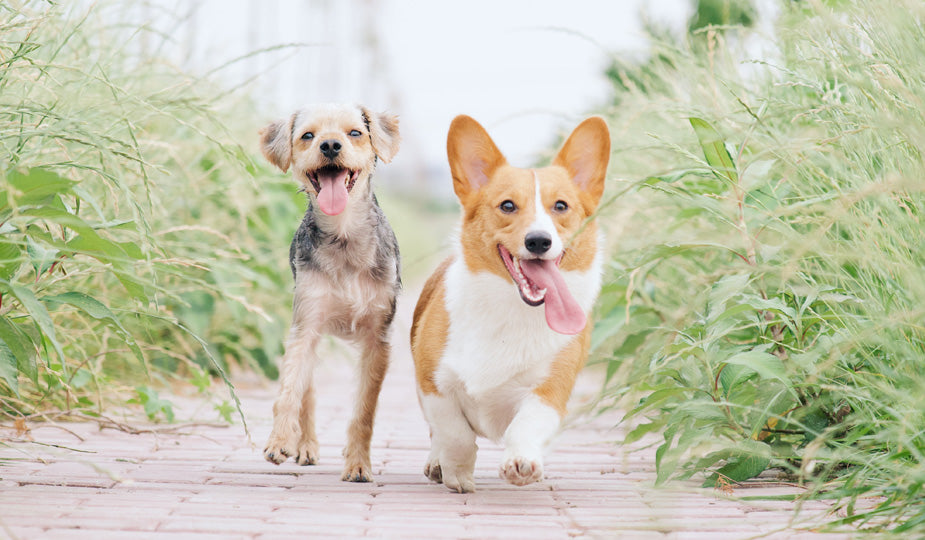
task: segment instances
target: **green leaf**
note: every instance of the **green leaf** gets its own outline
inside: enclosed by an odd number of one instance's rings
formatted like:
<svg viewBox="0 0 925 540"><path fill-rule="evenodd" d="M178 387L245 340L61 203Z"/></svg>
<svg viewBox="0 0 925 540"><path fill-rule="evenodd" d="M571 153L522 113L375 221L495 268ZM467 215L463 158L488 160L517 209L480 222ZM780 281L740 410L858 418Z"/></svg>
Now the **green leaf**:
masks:
<svg viewBox="0 0 925 540"><path fill-rule="evenodd" d="M18 383L18 376L19 372L16 359L12 352L3 340L0 340L0 376L14 392L19 396Z"/></svg>
<svg viewBox="0 0 925 540"><path fill-rule="evenodd" d="M47 248L35 242L31 236L27 236L27 250L32 266L35 271L37 277L49 270L60 252L56 249L52 248Z"/></svg>
<svg viewBox="0 0 925 540"><path fill-rule="evenodd" d="M675 437L675 433L679 426L673 425L667 428L663 434L665 442L656 449L655 458L655 462L657 474L655 485L662 485L676 471L678 464L676 455L672 456L672 446Z"/></svg>
<svg viewBox="0 0 925 540"><path fill-rule="evenodd" d="M733 482L741 482L754 477L765 471L770 463L771 449L768 445L757 441L744 441L735 450L735 455L727 460L727 463L712 474L704 481L703 487L715 487L721 476Z"/></svg>
<svg viewBox="0 0 925 540"><path fill-rule="evenodd" d="M229 424L233 423L232 416L236 408L225 399L221 404L214 404L213 406L216 411L223 420Z"/></svg>
<svg viewBox="0 0 925 540"><path fill-rule="evenodd" d="M723 390L723 395L728 397L730 391L736 388L739 383L751 376L756 375L755 371L744 366L729 364L724 364L721 370L719 379Z"/></svg>
<svg viewBox="0 0 925 540"><path fill-rule="evenodd" d="M62 177L55 173L41 168L33 168L23 172L13 171L7 174L7 182L19 192L14 194L14 199L19 206L25 206L39 203L56 194L67 192L76 182Z"/></svg>
<svg viewBox="0 0 925 540"><path fill-rule="evenodd" d="M625 437L622 444L630 444L637 441L646 435L663 427L664 426L664 422L655 421L657 422L650 422L641 424L637 426L629 433Z"/></svg>
<svg viewBox="0 0 925 540"><path fill-rule="evenodd" d="M11 279L22 263L21 252L21 248L18 244L4 240L0 237L0 278L7 279Z"/></svg>
<svg viewBox="0 0 925 540"><path fill-rule="evenodd" d="M168 422L173 422L175 415L170 401L161 398L156 390L146 386L140 386L135 388L137 397L128 401L132 403L137 403L142 405L148 418L154 422L159 414L163 414L165 418Z"/></svg>
<svg viewBox="0 0 925 540"><path fill-rule="evenodd" d="M598 321L595 325L592 334L591 350L594 351L610 338L616 335L624 326L627 317L625 309L618 307L610 312L606 317Z"/></svg>
<svg viewBox="0 0 925 540"><path fill-rule="evenodd" d="M17 298L32 320L51 344L61 361L66 374L66 365L63 361L65 356L56 335L55 327L47 310L43 304L37 300L32 291L24 287L10 283L4 280L0 280L0 284L5 285L7 289L13 296Z"/></svg>
<svg viewBox="0 0 925 540"><path fill-rule="evenodd" d="M142 363L147 371L146 364L140 348L133 337L126 329L112 311L105 305L91 296L75 291L71 291L56 295L44 296L41 300L47 304L57 305L66 304L76 308L97 320L107 321L110 326L114 327L135 355Z"/></svg>
<svg viewBox="0 0 925 540"><path fill-rule="evenodd" d="M211 385L211 377L207 371L197 366L193 366L190 381L197 389L198 393L204 393Z"/></svg>
<svg viewBox="0 0 925 540"><path fill-rule="evenodd" d="M725 306L729 300L747 290L751 279L751 273L744 273L740 274L728 275L715 282L711 289L708 300L711 312L718 311L717 315L722 312L717 310L725 310ZM709 318L715 319L716 315Z"/></svg>
<svg viewBox="0 0 925 540"><path fill-rule="evenodd" d="M144 303L148 303L148 298L145 286L148 283L134 274L126 271L113 270L116 277L132 298Z"/></svg>
<svg viewBox="0 0 925 540"><path fill-rule="evenodd" d="M748 351L738 353L725 360L725 363L730 364L744 366L750 368L756 372L762 377L768 379L775 379L779 380L789 387L791 386L787 376L785 367L782 361L776 356L770 353L753 349Z"/></svg>
<svg viewBox="0 0 925 540"><path fill-rule="evenodd" d="M811 442L829 426L829 418L820 407L816 407L802 418L801 422L806 428L804 435L804 443L808 444Z"/></svg>
<svg viewBox="0 0 925 540"><path fill-rule="evenodd" d="M45 303L58 304L67 304L75 307L96 319L108 319L112 321L121 328L121 324L109 308L97 300L81 292L72 291L56 295L45 296L40 299Z"/></svg>
<svg viewBox="0 0 925 540"><path fill-rule="evenodd" d="M90 228L79 230L79 234L68 242L68 247L76 251L86 253L98 259L102 262L121 262L126 261L130 258L128 254L119 244L103 238Z"/></svg>
<svg viewBox="0 0 925 540"><path fill-rule="evenodd" d="M79 389L87 385L94 378L92 372L85 369L78 369L73 375L70 380L69 385L72 389Z"/></svg>
<svg viewBox="0 0 925 540"><path fill-rule="evenodd" d="M637 407L633 409L632 413L635 414L641 411L654 409L666 401L672 398L683 394L687 392L686 388L676 387L667 387L658 389L642 399Z"/></svg>
<svg viewBox="0 0 925 540"><path fill-rule="evenodd" d="M692 117L689 120L698 138L707 163L711 166L715 175L735 185L738 181L738 174L733 160L725 146L725 141L716 129L707 122L701 119Z"/></svg>
<svg viewBox="0 0 925 540"><path fill-rule="evenodd" d="M14 357L16 358L18 370L25 375L30 378L33 382L37 382L37 367L35 359L35 346L29 337L14 323L5 317L0 317L0 338L9 348Z"/></svg>

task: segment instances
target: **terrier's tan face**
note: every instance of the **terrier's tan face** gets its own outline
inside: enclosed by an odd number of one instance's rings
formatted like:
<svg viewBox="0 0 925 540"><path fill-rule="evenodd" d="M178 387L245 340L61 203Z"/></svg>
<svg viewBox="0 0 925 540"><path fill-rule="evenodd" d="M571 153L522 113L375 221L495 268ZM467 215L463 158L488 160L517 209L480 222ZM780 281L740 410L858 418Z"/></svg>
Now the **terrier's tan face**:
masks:
<svg viewBox="0 0 925 540"><path fill-rule="evenodd" d="M377 157L388 163L399 149L398 118L382 113L373 113L364 108L350 105L320 105L295 112L288 120L281 120L270 124L261 131L262 151L269 161L285 171L292 167L294 177L303 184L324 214L337 215L345 209L348 197L356 189L364 193Z"/></svg>

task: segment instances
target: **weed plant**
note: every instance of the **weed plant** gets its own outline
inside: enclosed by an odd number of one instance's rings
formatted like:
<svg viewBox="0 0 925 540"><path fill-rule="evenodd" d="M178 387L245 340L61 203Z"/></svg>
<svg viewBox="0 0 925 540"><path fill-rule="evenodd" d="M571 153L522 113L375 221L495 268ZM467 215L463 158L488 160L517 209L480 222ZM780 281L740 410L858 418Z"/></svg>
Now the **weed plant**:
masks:
<svg viewBox="0 0 925 540"><path fill-rule="evenodd" d="M0 4L0 413L10 417L42 415L54 411L101 415L111 401L140 403L152 419L173 419L172 404L157 394L164 384L183 382L207 392L213 377L225 378L228 364L248 366L275 376L273 359L279 354L289 308L280 296L292 287L288 266L281 253L304 207L304 197L277 175L256 179L264 172L235 141L241 139L225 119L245 117L247 134L254 138L255 114L226 90L182 72L156 53L158 40L170 39L121 22L114 8L59 5L29 1L21 8ZM227 420L234 411L234 393L214 399L217 412ZM152 43L147 52L138 43Z"/></svg>
<svg viewBox="0 0 925 540"><path fill-rule="evenodd" d="M925 143L925 4L910 2L786 2L769 53L753 62L742 52L753 37L743 30L704 28L679 45L674 39L657 40L650 60L639 67L616 63L609 72L615 91L614 105L606 110L615 139L612 170L626 193L612 202L615 251L592 343L608 375L603 407L627 407L628 443L656 433L658 482L695 476L724 491L771 468L809 488L804 496L835 499L834 523L900 534L925 534L925 226L925 170L922 153Z"/></svg>

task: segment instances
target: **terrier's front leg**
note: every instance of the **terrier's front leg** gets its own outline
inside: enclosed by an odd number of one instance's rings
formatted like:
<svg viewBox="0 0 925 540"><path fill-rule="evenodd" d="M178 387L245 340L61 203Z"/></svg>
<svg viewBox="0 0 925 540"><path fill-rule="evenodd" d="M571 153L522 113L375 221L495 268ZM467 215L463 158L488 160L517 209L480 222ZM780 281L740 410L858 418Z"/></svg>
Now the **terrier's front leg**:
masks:
<svg viewBox="0 0 925 540"><path fill-rule="evenodd" d="M372 476L370 454L370 445L379 393L389 364L390 346L388 342L378 337L387 331L387 324L381 333L367 339L360 369L360 383L354 416L348 429L348 441L343 453L345 462L341 480L355 482L371 482Z"/></svg>
<svg viewBox="0 0 925 540"><path fill-rule="evenodd" d="M319 447L315 431L314 415L315 407L314 384L310 379L308 387L303 396L300 418L301 428L301 435L296 454L294 458L298 465L315 465L319 457Z"/></svg>
<svg viewBox="0 0 925 540"><path fill-rule="evenodd" d="M311 401L311 380L314 363L314 348L317 342L317 335L298 331L298 327L294 325L287 344L280 377L281 390L273 408L274 414L273 428L264 451L264 458L274 464L280 464L290 457L295 457L302 465L310 459L307 451L304 457L302 450L310 451L311 441L303 441L307 444L300 444L300 436L304 434L314 438L313 406L303 410L303 400ZM310 461L318 459L316 454ZM300 427L300 420L304 427ZM316 440L313 445L317 447Z"/></svg>
<svg viewBox="0 0 925 540"><path fill-rule="evenodd" d="M557 411L544 403L535 395L531 394L521 404L518 411L504 434L505 450L499 473L502 478L514 485L522 486L542 480L544 472L542 455L545 445L558 429L560 424L560 417Z"/></svg>

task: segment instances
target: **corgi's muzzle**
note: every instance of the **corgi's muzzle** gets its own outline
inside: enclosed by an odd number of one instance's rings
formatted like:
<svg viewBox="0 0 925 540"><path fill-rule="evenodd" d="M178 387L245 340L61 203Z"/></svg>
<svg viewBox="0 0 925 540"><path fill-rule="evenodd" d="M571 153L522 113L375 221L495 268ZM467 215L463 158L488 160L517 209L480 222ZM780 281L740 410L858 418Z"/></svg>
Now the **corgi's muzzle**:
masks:
<svg viewBox="0 0 925 540"><path fill-rule="evenodd" d="M586 314L571 294L559 267L561 256L551 259L536 258L516 259L504 245L497 244L499 255L517 287L523 301L531 306L545 305L545 315L548 326L553 330L559 333L572 335L580 333L586 325ZM528 251L535 253L528 245ZM548 251L548 246L542 252Z"/></svg>

